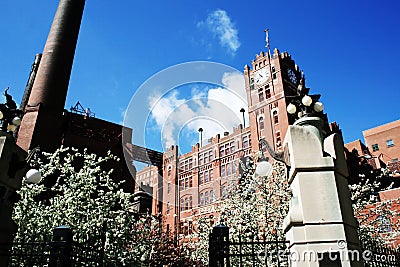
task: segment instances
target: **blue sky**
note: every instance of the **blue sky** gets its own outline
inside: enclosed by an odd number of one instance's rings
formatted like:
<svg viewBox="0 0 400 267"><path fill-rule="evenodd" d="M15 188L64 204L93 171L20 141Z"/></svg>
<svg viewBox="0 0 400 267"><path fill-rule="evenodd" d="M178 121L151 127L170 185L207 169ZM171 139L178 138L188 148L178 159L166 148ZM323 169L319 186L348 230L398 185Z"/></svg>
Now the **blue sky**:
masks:
<svg viewBox="0 0 400 267"><path fill-rule="evenodd" d="M400 67L400 20L398 14L400 4L397 0L369 1L335 1L222 1L209 0L195 1L120 1L87 0L74 62L66 105L67 109L78 101L95 112L97 117L119 123L124 120L123 114L135 93L147 80L157 73L177 64L194 61L211 61L221 63L242 71L245 64L250 64L256 53L265 50L264 28L270 28L271 47L289 52L305 74L312 93L320 93L330 121L337 121L343 130L345 142L362 139L362 130L399 119L398 110ZM58 2L54 0L27 1L1 0L0 5L0 91L9 86L16 100L20 101L35 54L42 52ZM175 107L200 94L203 102L208 100L210 90L220 89L225 83L221 82L216 84L187 85L168 91L167 100L175 100L167 108ZM146 145L155 149L161 149L163 145L160 139L163 133L156 133L160 127L155 116L149 115ZM178 142L184 153L196 137L195 127L181 127L182 143ZM151 95L143 100L143 105L151 106Z"/></svg>

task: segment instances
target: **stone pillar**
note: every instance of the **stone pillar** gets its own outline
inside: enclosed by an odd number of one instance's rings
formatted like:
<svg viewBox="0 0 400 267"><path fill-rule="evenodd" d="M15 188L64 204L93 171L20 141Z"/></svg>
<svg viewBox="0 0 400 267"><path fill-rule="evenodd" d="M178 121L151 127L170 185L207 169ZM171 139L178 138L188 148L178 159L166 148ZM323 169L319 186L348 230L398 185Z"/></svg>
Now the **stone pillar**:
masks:
<svg viewBox="0 0 400 267"><path fill-rule="evenodd" d="M317 117L299 119L294 125L289 127L284 141L289 153L289 158L291 167L288 178L293 193L288 214L284 221L283 227L286 233L286 238L289 242L291 266L362 266L362 255L357 230L358 225L353 213L347 181L348 173L345 157L342 138L340 134L333 134L323 139L321 133L322 120Z"/></svg>
<svg viewBox="0 0 400 267"><path fill-rule="evenodd" d="M21 188L22 178L25 174L25 164L26 152L16 145L14 139L10 134L0 131L0 243L3 244L0 249L8 250L11 248L14 237L17 231L17 224L12 219L14 204L18 199L16 191ZM9 257L6 251L0 251L0 267L4 266L8 266L8 261Z"/></svg>
<svg viewBox="0 0 400 267"><path fill-rule="evenodd" d="M75 51L77 41L84 8L85 0L60 0L49 34L44 49L29 99L24 111L25 113L18 134L18 145L26 151L34 148L39 145L43 151L54 152L61 144L61 133L63 113Z"/></svg>

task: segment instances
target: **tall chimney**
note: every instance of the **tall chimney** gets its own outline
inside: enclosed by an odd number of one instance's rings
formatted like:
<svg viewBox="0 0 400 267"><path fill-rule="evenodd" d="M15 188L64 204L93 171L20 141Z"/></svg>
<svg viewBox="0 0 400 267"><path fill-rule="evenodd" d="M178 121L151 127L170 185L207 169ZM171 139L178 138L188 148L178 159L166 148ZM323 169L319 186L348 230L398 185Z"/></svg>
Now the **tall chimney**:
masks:
<svg viewBox="0 0 400 267"><path fill-rule="evenodd" d="M41 60L28 102L25 108L25 113L18 134L17 144L26 151L40 145L42 150L51 152L57 149L61 144L61 133L63 113L76 46L85 3L85 0L60 0L49 34L46 42Z"/></svg>

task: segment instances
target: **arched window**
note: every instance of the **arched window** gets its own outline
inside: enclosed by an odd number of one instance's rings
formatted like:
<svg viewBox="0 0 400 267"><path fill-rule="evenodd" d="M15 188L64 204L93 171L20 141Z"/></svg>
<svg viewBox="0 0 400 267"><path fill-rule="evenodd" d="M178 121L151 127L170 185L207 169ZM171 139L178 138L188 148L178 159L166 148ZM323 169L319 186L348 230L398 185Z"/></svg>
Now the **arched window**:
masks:
<svg viewBox="0 0 400 267"><path fill-rule="evenodd" d="M185 206L185 210L188 210L190 205L190 203L189 198L184 199L186 200L185 203L186 201Z"/></svg>
<svg viewBox="0 0 400 267"><path fill-rule="evenodd" d="M259 117L259 124L260 130L264 130L264 117Z"/></svg>
<svg viewBox="0 0 400 267"><path fill-rule="evenodd" d="M205 205L209 204L209 192L207 192L209 191L205 192L204 196L205 195L204 199Z"/></svg>
<svg viewBox="0 0 400 267"><path fill-rule="evenodd" d="M210 190L210 203L211 203L215 202L216 198L215 199L215 194L214 190Z"/></svg>
<svg viewBox="0 0 400 267"><path fill-rule="evenodd" d="M200 205L204 205L205 204L204 201L204 196L202 192L200 195Z"/></svg>
<svg viewBox="0 0 400 267"><path fill-rule="evenodd" d="M180 203L181 205L180 210L183 211L184 211L184 207L185 209L184 204L184 199L181 199Z"/></svg>

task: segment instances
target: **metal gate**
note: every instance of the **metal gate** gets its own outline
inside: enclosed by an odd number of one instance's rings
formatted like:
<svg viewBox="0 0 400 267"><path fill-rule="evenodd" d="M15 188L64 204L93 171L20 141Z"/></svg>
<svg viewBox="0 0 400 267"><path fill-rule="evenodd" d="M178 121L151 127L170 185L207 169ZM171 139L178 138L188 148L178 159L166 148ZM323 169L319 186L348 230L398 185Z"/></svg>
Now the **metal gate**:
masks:
<svg viewBox="0 0 400 267"><path fill-rule="evenodd" d="M209 237L209 267L226 267L235 266L244 267L279 266L288 266L288 259L286 254L285 254L288 242L284 240L280 240L276 237L272 240L268 240L266 236L253 235L250 233L239 234L238 239L229 239L229 228L223 225L219 225L214 227Z"/></svg>

